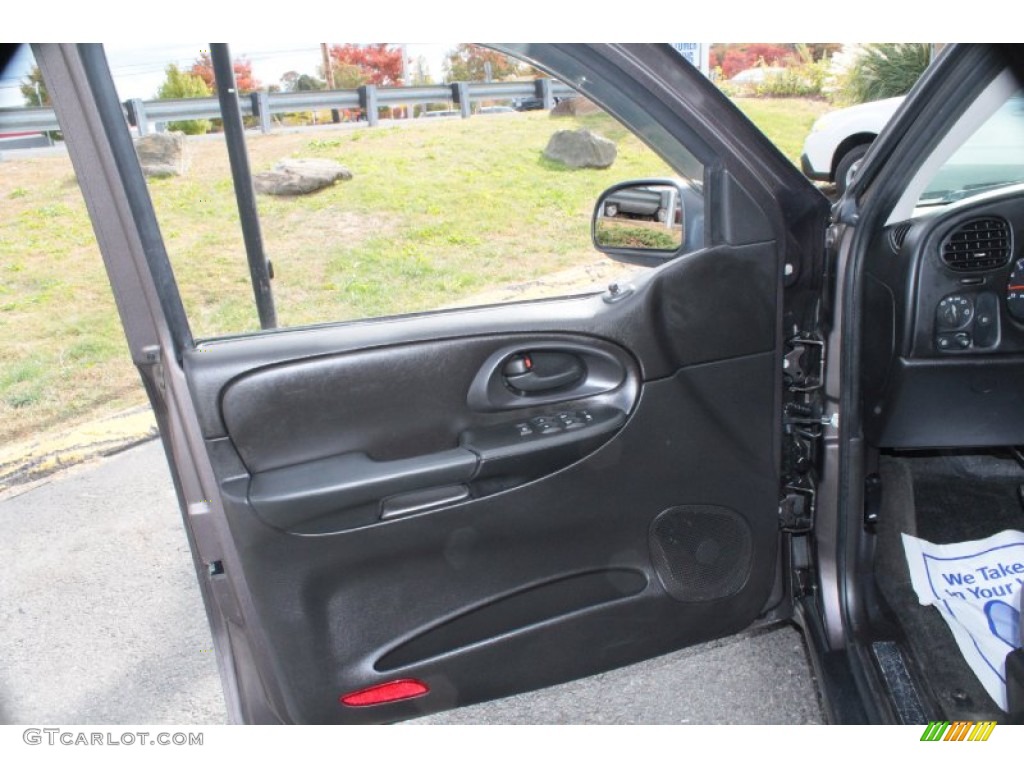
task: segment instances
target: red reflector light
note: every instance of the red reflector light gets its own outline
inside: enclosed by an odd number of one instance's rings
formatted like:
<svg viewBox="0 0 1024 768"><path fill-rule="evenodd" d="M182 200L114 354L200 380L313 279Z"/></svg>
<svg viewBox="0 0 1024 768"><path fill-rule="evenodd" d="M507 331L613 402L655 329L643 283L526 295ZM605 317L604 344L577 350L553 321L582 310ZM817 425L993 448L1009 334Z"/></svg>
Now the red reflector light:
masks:
<svg viewBox="0 0 1024 768"><path fill-rule="evenodd" d="M376 685L340 696L338 701L347 706L369 706L413 698L424 695L429 692L428 686L421 681L410 679L406 679Z"/></svg>

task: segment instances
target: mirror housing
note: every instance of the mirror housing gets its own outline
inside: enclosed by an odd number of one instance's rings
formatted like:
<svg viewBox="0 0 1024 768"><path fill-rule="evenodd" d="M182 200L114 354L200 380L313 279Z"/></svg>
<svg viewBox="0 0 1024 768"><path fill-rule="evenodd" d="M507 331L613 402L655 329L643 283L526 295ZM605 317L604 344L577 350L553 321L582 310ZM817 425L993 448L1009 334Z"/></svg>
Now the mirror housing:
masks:
<svg viewBox="0 0 1024 768"><path fill-rule="evenodd" d="M591 227L592 240L596 249L619 261L653 267L703 245L703 198L701 192L688 182L674 179L639 179L614 185L600 196L595 207Z"/></svg>

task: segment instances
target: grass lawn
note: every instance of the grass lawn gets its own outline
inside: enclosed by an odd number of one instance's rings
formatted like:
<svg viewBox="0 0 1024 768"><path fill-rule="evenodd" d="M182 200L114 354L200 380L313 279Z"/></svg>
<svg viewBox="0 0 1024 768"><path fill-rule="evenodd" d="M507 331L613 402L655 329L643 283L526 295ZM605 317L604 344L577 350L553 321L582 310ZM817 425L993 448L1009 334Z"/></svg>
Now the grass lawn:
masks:
<svg viewBox="0 0 1024 768"><path fill-rule="evenodd" d="M592 203L606 186L630 178L672 174L664 162L602 115L581 118L587 125L618 140L618 159L610 170L568 171L543 159L540 153L554 129L575 127L573 118L554 122L544 112L532 112L453 120L421 121L406 126L249 136L253 170L267 169L279 158L292 156L333 158L351 168L354 179L305 198L259 198L264 241L277 275L273 284L282 326L421 310L454 303L501 285L523 282L596 259L588 237ZM4 214L0 222L0 443L145 400L142 388L128 357L113 300L77 183L67 158L4 159L0 193ZM186 177L150 181L150 191L196 337L252 330L258 327L225 150L219 137L189 141L193 163ZM813 101L743 99L737 103L795 162L810 124L827 106Z"/></svg>
<svg viewBox="0 0 1024 768"><path fill-rule="evenodd" d="M638 140L619 130L618 157L611 169L570 171L540 156L553 130L577 127L574 120L554 121L544 112L487 115L469 120L426 120L407 125L364 129L252 136L248 143L254 170L266 169L282 157L296 156L334 159L352 170L354 178L312 195L295 198L260 196L259 205L266 250L275 267L274 291L281 325L286 326L412 312L449 304L494 286L530 280L595 257L588 232L592 207L601 191L618 180L671 173L670 168ZM189 177L152 181L150 188L195 335L201 337L255 329L257 325L226 155L219 139L193 142L195 156ZM618 127L599 114L599 129L606 135Z"/></svg>
<svg viewBox="0 0 1024 768"><path fill-rule="evenodd" d="M793 163L799 167L799 160L804 141L816 119L833 108L828 102L816 100L789 98L772 99L736 98L734 102L776 145Z"/></svg>

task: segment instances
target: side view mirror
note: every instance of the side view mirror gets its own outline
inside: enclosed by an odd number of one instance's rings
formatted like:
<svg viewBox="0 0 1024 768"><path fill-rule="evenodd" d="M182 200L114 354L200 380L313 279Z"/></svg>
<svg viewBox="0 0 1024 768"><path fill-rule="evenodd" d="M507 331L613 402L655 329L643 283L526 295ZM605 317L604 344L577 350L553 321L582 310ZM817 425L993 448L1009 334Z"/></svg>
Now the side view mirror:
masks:
<svg viewBox="0 0 1024 768"><path fill-rule="evenodd" d="M598 199L592 221L592 238L596 249L618 260L647 265L655 265L681 254L688 243L684 197L688 195L699 199L701 195L685 184L671 180L648 180L630 181L618 184L605 191Z"/></svg>

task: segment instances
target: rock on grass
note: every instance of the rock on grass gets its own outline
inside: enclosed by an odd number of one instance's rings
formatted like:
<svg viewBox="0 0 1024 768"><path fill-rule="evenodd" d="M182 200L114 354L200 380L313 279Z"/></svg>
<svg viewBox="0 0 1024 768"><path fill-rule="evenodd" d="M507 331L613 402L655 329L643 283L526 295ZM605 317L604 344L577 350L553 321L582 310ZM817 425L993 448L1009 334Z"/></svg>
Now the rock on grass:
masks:
<svg viewBox="0 0 1024 768"><path fill-rule="evenodd" d="M184 134L179 132L153 133L137 138L134 144L144 174L148 177L164 177L181 175L188 170L188 159Z"/></svg>
<svg viewBox="0 0 1024 768"><path fill-rule="evenodd" d="M613 164L617 155L617 148L614 142L586 129L562 130L552 135L543 155L548 159L575 168L607 168Z"/></svg>
<svg viewBox="0 0 1024 768"><path fill-rule="evenodd" d="M277 162L271 170L254 174L254 185L257 192L270 195L289 196L307 194L332 185L340 179L344 181L352 179L352 173L345 167L333 161L320 159L288 159Z"/></svg>

